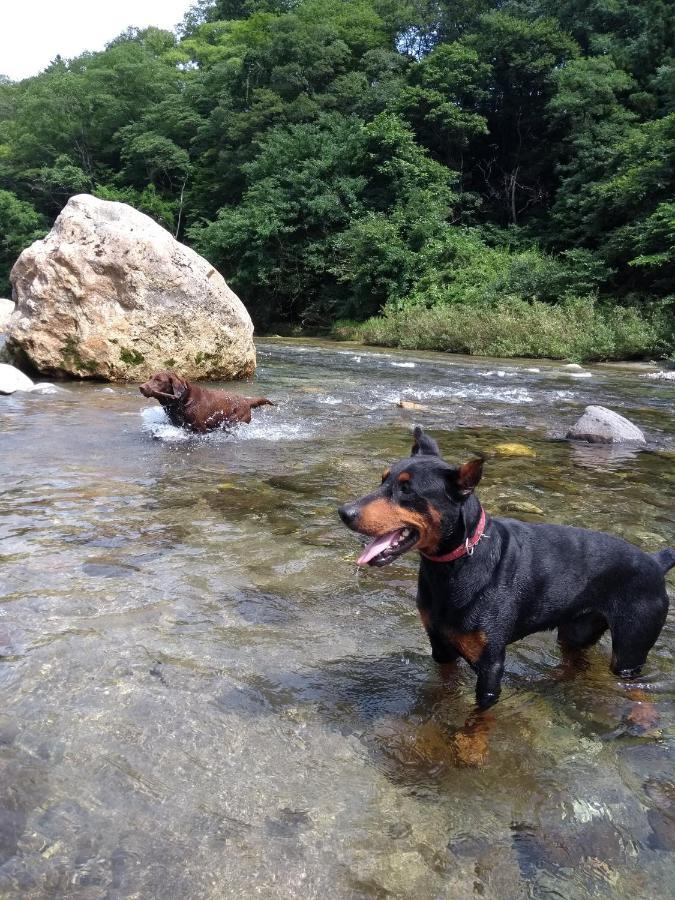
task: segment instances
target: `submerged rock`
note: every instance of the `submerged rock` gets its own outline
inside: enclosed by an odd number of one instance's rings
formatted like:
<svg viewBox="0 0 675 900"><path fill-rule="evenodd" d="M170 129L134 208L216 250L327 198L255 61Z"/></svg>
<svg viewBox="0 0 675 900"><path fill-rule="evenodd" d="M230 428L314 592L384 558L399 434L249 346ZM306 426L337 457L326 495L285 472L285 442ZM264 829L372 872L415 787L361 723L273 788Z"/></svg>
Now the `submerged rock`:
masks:
<svg viewBox="0 0 675 900"><path fill-rule="evenodd" d="M567 439L597 443L620 443L624 442L646 444L646 440L642 431L628 419L611 410L601 406L588 406L582 416L568 431L566 435Z"/></svg>
<svg viewBox="0 0 675 900"><path fill-rule="evenodd" d="M41 382L34 385L31 390L32 393L49 394L66 393L67 391L63 388L59 387L52 383L48 382Z"/></svg>
<svg viewBox="0 0 675 900"><path fill-rule="evenodd" d="M502 443L495 445L492 449L492 455L499 457L526 457L533 458L537 455L535 450L525 444L515 443Z"/></svg>
<svg viewBox="0 0 675 900"><path fill-rule="evenodd" d="M33 383L31 379L18 369L11 365L0 363L0 394L12 394L18 391L31 391L33 388Z"/></svg>
<svg viewBox="0 0 675 900"><path fill-rule="evenodd" d="M71 198L45 239L37 241L21 253L10 275L18 305L7 335L7 352L27 358L39 372L124 382L145 380L158 370L175 369L188 379L228 379L250 376L256 364L252 322L242 302L207 261L175 239L152 219L123 203L106 201L84 194Z"/></svg>
<svg viewBox="0 0 675 900"><path fill-rule="evenodd" d="M503 507L506 512L513 513L517 513L537 515L543 515L544 513L542 509L534 504L524 501L519 501L515 500L507 502L505 506Z"/></svg>

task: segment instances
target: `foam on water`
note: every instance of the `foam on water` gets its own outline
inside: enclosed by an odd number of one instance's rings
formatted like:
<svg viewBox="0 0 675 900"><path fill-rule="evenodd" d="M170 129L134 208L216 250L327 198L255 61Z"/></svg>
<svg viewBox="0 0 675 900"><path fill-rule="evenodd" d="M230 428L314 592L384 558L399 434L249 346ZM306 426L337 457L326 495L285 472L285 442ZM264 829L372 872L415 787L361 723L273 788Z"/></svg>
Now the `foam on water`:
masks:
<svg viewBox="0 0 675 900"><path fill-rule="evenodd" d="M142 430L156 439L167 442L183 442L188 440L190 436L185 430L174 426L170 423L163 409L158 406L144 408L141 411L141 416L143 420Z"/></svg>
<svg viewBox="0 0 675 900"><path fill-rule="evenodd" d="M417 389L408 387L395 394L384 395L384 399L390 402L397 402L400 397L421 401L433 399L466 400L487 399L509 404L526 403L533 403L534 399L526 388L522 387L505 388L461 387L453 384L443 388Z"/></svg>
<svg viewBox="0 0 675 900"><path fill-rule="evenodd" d="M290 422L277 422L265 421L262 417L248 425L239 425L229 433L241 441L254 440L275 442L280 441L306 440L314 436L315 430L308 421ZM226 433L220 432L216 435L222 436Z"/></svg>
<svg viewBox="0 0 675 900"><path fill-rule="evenodd" d="M648 373L639 376L642 378L647 378L653 380L675 381L675 370L667 371L660 370L656 372Z"/></svg>

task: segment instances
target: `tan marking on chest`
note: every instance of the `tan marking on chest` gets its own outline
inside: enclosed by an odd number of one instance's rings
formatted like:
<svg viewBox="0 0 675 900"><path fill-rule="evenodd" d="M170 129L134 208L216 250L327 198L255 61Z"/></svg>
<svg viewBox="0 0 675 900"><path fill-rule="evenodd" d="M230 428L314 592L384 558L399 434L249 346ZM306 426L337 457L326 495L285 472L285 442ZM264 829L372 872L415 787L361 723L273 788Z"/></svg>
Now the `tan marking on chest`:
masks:
<svg viewBox="0 0 675 900"><path fill-rule="evenodd" d="M471 663L477 662L481 655L487 643L487 637L484 631L478 630L471 632L460 632L453 629L444 629L444 634L446 638L461 655L465 659Z"/></svg>

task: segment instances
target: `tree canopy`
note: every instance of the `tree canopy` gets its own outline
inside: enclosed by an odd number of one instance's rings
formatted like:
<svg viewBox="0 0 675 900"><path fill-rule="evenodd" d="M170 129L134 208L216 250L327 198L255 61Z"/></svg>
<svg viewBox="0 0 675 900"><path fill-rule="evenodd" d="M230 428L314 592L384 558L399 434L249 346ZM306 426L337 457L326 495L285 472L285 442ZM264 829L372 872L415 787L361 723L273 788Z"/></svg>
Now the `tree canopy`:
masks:
<svg viewBox="0 0 675 900"><path fill-rule="evenodd" d="M675 281L675 6L662 0L331 0L198 0L177 32L129 29L100 52L54 62L41 74L17 83L0 78L0 295L8 290L8 271L21 248L45 231L71 194L84 191L135 205L212 260L243 298L260 328L282 323L326 326L343 317L360 321L383 310L463 304L494 306L505 300L559 304L590 296L608 308L631 307L646 316L661 316L661 350L671 340Z"/></svg>

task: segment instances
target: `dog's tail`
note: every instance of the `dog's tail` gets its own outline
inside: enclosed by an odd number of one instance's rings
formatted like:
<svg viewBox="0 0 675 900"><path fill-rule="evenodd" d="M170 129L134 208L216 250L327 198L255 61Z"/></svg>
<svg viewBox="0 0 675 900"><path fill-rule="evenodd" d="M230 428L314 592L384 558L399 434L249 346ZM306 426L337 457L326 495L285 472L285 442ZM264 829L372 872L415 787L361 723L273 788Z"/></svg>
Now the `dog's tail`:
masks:
<svg viewBox="0 0 675 900"><path fill-rule="evenodd" d="M265 405L270 405L274 406L275 404L267 398L261 397L256 398L251 398L249 401L251 409Z"/></svg>
<svg viewBox="0 0 675 900"><path fill-rule="evenodd" d="M667 548L665 549L651 554L661 569L664 575L666 573L675 566L675 548Z"/></svg>

